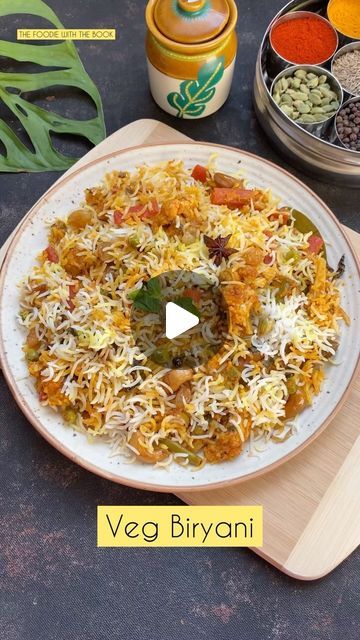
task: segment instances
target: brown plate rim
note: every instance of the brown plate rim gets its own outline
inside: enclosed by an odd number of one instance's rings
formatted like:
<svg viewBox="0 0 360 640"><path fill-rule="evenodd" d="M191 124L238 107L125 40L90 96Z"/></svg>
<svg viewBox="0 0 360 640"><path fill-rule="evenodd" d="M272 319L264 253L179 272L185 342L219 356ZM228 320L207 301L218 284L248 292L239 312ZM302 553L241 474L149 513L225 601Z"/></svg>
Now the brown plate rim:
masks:
<svg viewBox="0 0 360 640"><path fill-rule="evenodd" d="M349 384L344 391L335 408L312 435L285 456L261 469L243 476L217 482L194 486L188 485L159 485L149 482L133 480L107 471L76 454L54 436L48 432L40 420L36 417L18 389L8 362L3 340L3 328L0 322L0 360L5 379L16 402L23 413L32 425L45 440L66 457L83 468L101 477L113 482L138 489L164 493L192 492L213 490L224 488L251 480L268 473L292 459L315 440L326 428L334 418L345 402L351 390L352 385L357 375L360 371L360 352ZM45 200L82 172L111 158L118 157L130 152L146 148L190 146L202 145L207 147L233 151L271 166L296 182L316 199L326 211L342 235L355 262L360 280L360 260L355 252L351 242L336 216L321 198L298 178L273 162L250 152L228 145L206 142L185 141L172 143L142 144L106 154L83 165L55 183L33 206L25 216L16 229L6 253L3 263L0 268L0 307L2 306L4 283L10 259L19 237L25 230Z"/></svg>

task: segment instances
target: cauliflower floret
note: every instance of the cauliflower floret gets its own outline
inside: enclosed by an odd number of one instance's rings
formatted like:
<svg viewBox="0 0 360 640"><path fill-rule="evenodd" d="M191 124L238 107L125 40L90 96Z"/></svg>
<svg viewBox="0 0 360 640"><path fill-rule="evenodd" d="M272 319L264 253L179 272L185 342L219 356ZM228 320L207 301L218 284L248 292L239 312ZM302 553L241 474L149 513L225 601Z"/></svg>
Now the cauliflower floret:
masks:
<svg viewBox="0 0 360 640"><path fill-rule="evenodd" d="M257 294L249 285L239 282L240 283L226 285L223 290L224 299L228 307L230 322L230 331L235 332L239 330L247 335L252 334L252 327L250 319L251 314L259 309L259 302Z"/></svg>
<svg viewBox="0 0 360 640"><path fill-rule="evenodd" d="M207 443L204 448L204 454L207 461L211 463L217 463L235 458L241 453L243 447L243 443L238 432L234 430L226 432L222 432L217 435L216 439Z"/></svg>

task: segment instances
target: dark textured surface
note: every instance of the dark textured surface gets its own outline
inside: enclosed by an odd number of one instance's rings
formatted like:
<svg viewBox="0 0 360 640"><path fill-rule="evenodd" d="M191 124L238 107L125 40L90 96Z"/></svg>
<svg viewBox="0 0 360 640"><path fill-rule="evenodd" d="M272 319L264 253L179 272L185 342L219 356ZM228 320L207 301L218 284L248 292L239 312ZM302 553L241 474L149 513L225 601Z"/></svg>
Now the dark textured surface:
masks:
<svg viewBox="0 0 360 640"><path fill-rule="evenodd" d="M315 583L300 583L284 576L250 552L238 550L97 550L95 546L96 504L178 504L173 496L144 493L110 484L74 466L43 441L22 416L0 377L0 483L0 640L103 640L111 638L184 640L190 638L298 640L356 640L359 636L359 552L355 554L328 577ZM193 138L232 144L255 152L286 166L267 143L254 118L251 103L251 91L256 52L263 32L272 15L282 4L282 0L238 0L240 47L233 92L230 100L220 113L208 120L179 123L160 111L149 97L145 72L143 0L52 0L51 4L67 27L118 27L118 40L114 43L79 43L79 49L86 67L98 85L103 96L108 133L137 118L152 117L176 126ZM50 173L35 175L0 175L1 242L5 239L33 203L58 176ZM328 202L342 221L359 230L359 193L323 184L298 174Z"/></svg>

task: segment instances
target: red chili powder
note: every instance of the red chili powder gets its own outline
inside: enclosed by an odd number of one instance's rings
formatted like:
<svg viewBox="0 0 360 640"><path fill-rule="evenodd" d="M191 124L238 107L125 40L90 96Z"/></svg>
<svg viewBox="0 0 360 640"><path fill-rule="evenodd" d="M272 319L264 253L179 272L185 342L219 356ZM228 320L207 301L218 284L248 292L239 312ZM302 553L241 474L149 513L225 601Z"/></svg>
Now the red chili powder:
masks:
<svg viewBox="0 0 360 640"><path fill-rule="evenodd" d="M290 19L275 25L272 30L271 35L271 43L276 52L286 60L295 64L318 64L330 58L336 49L337 43L336 35L330 24L315 15Z"/></svg>

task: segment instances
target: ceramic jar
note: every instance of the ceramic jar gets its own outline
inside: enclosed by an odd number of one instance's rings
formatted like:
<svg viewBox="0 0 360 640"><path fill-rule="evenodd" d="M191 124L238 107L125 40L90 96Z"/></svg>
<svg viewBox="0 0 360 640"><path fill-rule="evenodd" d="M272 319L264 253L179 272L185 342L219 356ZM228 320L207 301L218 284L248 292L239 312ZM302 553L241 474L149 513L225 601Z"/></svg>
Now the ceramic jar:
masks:
<svg viewBox="0 0 360 640"><path fill-rule="evenodd" d="M191 119L205 117L212 114L222 106L228 97L232 82L237 48L237 38L235 30L237 19L237 8L234 0L149 0L146 11L147 33L146 48L151 92L155 101L163 110L177 117Z"/></svg>

